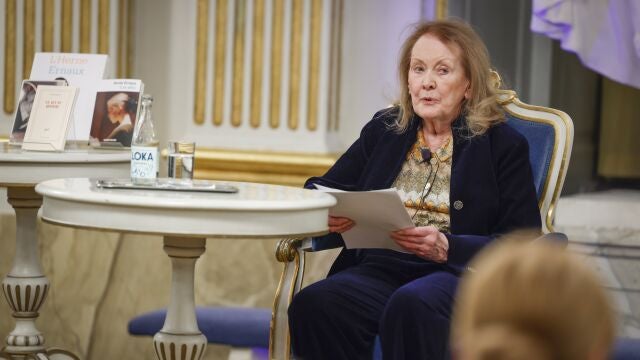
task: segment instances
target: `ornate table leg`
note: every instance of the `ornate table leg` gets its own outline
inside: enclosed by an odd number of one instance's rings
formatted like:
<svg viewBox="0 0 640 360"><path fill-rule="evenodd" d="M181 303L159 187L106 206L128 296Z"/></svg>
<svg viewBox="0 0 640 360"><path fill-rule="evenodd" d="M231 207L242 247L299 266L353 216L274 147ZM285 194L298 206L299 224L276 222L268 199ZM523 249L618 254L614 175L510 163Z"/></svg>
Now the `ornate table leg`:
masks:
<svg viewBox="0 0 640 360"><path fill-rule="evenodd" d="M164 326L153 338L156 356L159 360L178 359L201 359L206 348L207 340L198 327L195 314L194 279L195 262L205 250L205 238L193 238L164 236L164 249L171 259L172 265L172 274L171 295Z"/></svg>
<svg viewBox="0 0 640 360"><path fill-rule="evenodd" d="M44 348L44 335L36 328L35 321L38 316L38 312L46 297L49 287L49 282L43 273L39 258L37 236L37 213L42 203L42 197L35 192L33 187L8 187L8 201L16 211L16 248L13 267L9 273L2 282L3 293L9 305L12 309L16 324L14 330L6 337L6 345L0 353L0 359L36 359L40 360L49 359L70 359L79 360L77 356L65 350Z"/></svg>

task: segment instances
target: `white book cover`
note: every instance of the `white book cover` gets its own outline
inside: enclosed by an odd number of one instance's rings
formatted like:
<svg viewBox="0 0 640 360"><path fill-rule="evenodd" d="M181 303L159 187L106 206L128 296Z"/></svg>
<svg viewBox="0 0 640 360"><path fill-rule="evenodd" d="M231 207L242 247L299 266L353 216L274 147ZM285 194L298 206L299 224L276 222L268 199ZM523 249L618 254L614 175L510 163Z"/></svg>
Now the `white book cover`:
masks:
<svg viewBox="0 0 640 360"><path fill-rule="evenodd" d="M90 143L92 146L125 147L130 147L133 133L133 129L138 118L144 85L142 81L138 79L106 79L100 81L97 89L90 133Z"/></svg>
<svg viewBox="0 0 640 360"><path fill-rule="evenodd" d="M108 56L101 54L48 53L35 53L30 75L30 80L65 80L68 84L78 88L78 94L73 119L68 135L68 140L87 141L89 137L91 122L95 100L95 87L99 80L103 79Z"/></svg>
<svg viewBox="0 0 640 360"><path fill-rule="evenodd" d="M57 86L41 85L37 87L32 109L29 124L26 131L22 145L22 150L51 151L64 151L67 133L71 119L78 88L71 86Z"/></svg>
<svg viewBox="0 0 640 360"><path fill-rule="evenodd" d="M19 145L21 144L27 129L36 92L38 86L43 85L48 85L61 86L65 85L64 81L59 80L41 81L23 80L17 107L15 112L14 121L10 136L9 142L14 145Z"/></svg>

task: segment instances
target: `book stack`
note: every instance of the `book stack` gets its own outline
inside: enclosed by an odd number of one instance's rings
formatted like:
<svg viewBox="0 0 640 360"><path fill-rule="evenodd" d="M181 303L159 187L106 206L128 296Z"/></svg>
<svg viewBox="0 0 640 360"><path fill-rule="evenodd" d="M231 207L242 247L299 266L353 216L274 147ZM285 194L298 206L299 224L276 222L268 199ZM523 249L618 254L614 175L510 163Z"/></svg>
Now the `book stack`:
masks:
<svg viewBox="0 0 640 360"><path fill-rule="evenodd" d="M89 144L96 147L116 147L125 148L130 146L135 122L138 116L139 102L144 86L140 79L103 79L108 56L99 54L43 53L36 53L33 63L29 79L23 81L10 138L10 144L22 146L23 150L50 151L64 151L67 140Z"/></svg>

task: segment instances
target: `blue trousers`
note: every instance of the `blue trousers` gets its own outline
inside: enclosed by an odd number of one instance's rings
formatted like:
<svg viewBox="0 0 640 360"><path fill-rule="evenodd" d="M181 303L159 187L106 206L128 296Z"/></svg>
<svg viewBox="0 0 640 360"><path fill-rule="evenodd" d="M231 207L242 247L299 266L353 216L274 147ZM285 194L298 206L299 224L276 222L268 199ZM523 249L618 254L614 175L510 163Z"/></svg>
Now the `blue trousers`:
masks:
<svg viewBox="0 0 640 360"><path fill-rule="evenodd" d="M288 310L292 349L296 358L308 360L319 359L356 359L371 360L375 336L379 334L384 360L421 359L448 359L448 343L451 311L459 277L441 265L424 262L383 261L364 261L305 288L295 296Z"/></svg>

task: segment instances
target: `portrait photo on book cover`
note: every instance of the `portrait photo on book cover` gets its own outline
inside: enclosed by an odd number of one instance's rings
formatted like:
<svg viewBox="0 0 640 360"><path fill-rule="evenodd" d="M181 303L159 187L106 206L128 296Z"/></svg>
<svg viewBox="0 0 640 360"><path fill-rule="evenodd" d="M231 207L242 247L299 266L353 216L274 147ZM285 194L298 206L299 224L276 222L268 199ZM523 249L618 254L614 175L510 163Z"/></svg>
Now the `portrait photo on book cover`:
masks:
<svg viewBox="0 0 640 360"><path fill-rule="evenodd" d="M90 133L90 143L94 146L117 146L130 147L132 139L133 131L136 120L140 93L136 92L109 91L105 92L97 92Z"/></svg>
<svg viewBox="0 0 640 360"><path fill-rule="evenodd" d="M39 85L64 85L64 81L54 80L47 81L27 80L23 80L20 93L10 137L10 143L15 144L19 144L23 141L31 114L36 92Z"/></svg>

